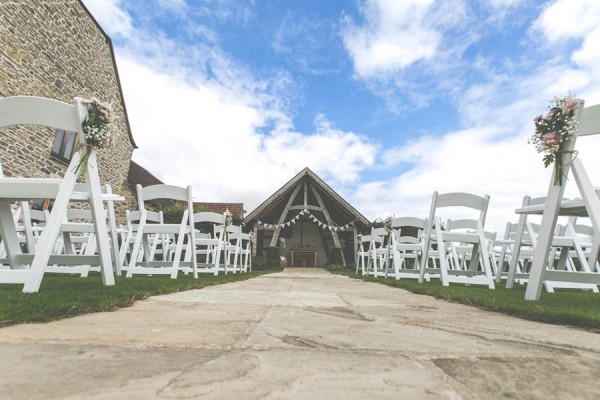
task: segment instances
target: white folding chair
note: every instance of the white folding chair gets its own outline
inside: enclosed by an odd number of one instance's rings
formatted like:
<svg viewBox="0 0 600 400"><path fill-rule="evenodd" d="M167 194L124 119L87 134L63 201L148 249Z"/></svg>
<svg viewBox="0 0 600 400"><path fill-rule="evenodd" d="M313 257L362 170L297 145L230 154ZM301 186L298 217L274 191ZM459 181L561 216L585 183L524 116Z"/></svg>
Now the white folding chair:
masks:
<svg viewBox="0 0 600 400"><path fill-rule="evenodd" d="M358 235L358 247L356 255L356 271L357 275L360 268L362 276L367 276L367 268L369 264L369 260L371 240L371 235Z"/></svg>
<svg viewBox="0 0 600 400"><path fill-rule="evenodd" d="M411 217L401 217L392 219L391 243L390 252L394 270L394 275L395 279L409 278L418 279L420 271L420 260L423 254L423 234L427 223L426 219ZM429 281L429 273L424 278Z"/></svg>
<svg viewBox="0 0 600 400"><path fill-rule="evenodd" d="M592 272L589 266L584 252L574 231L570 230L569 226L564 227L557 225L548 257L547 266L547 271L564 271L575 272L579 271L587 273ZM589 290L595 293L599 292L597 285L592 283L571 282L567 281L549 280L544 282L544 286L547 292L552 293L558 288ZM541 226L527 221L527 229L531 238L532 246L531 256L532 258L537 244L537 239ZM579 265L579 269L576 268L573 258L577 259Z"/></svg>
<svg viewBox="0 0 600 400"><path fill-rule="evenodd" d="M464 271L468 270L468 264L471 259L471 251L474 244L464 243L449 243L449 250L448 259L450 268L454 270L460 270ZM455 219L447 221L447 230L456 232L461 231L474 234L477 230L477 219ZM496 239L496 232L484 231L485 245L487 252L480 252L480 257L485 253L489 255L490 259L490 264L494 277L496 274L497 266L495 258L493 255L493 250ZM483 266L483 260L480 259L479 266Z"/></svg>
<svg viewBox="0 0 600 400"><path fill-rule="evenodd" d="M189 253L199 259L197 263L199 272L204 273L211 273L217 276L220 270L227 271L227 257L224 253L227 244L224 239L225 235L224 231L225 227L225 215L212 212L199 212L194 214L194 220L196 224L196 228L199 229L194 242L194 249ZM224 264L221 268L221 262L222 258Z"/></svg>
<svg viewBox="0 0 600 400"><path fill-rule="evenodd" d="M495 283L500 283L502 279L506 279L508 275L509 266L514 247L516 234L517 234L518 224L508 222L506 226L503 238L496 241L496 245L492 250L492 254L495 260L497 267L495 278Z"/></svg>
<svg viewBox="0 0 600 400"><path fill-rule="evenodd" d="M102 280L105 285L114 285L114 281L106 223L104 219L102 199L95 150L91 150L90 156L87 162L85 192L75 193L77 172L84 150L82 145L81 150L75 151L62 179L34 178L6 178L0 172L0 233L4 241L6 256L6 262L11 268L0 270L0 283L10 283L23 284L23 292L37 292L43 278L45 267L52 264L92 264L101 266ZM21 125L38 125L77 133L80 145L87 144L81 124L87 116L87 108L79 98L75 98L72 105L46 98L21 96L0 99L0 128ZM98 247L98 255L92 256L66 255L52 255L53 248L60 233L60 229L68 204L71 200L89 201L92 212ZM24 253L20 247L11 209L10 202L42 198L54 200L54 204L45 227L35 247L35 253Z"/></svg>
<svg viewBox="0 0 600 400"><path fill-rule="evenodd" d="M589 216L591 223L595 230L600 230L600 199L584 166L580 157L574 157L575 151L576 138L600 134L600 105L583 108L584 101L578 99L578 107L575 111L574 119L578 124L575 138L565 141L561 146L560 150L562 154L561 161L562 167L560 173L566 176L571 171L582 198L580 201L563 202L562 198L566 183L555 185L558 171L554 170L548 190L544 206L541 210L543 214L537 247L534 254L530 277L525 295L525 300L539 300L543 283L547 281L553 281L600 284L600 274L593 272L571 271L549 271L546 267L548 255L550 253L557 220L559 215L573 215L574 207L583 207L581 215ZM528 210L521 209L520 212L537 212L537 210Z"/></svg>
<svg viewBox="0 0 600 400"><path fill-rule="evenodd" d="M443 286L447 286L452 282L457 283L487 285L491 290L495 287L484 232L484 225L489 203L489 195L481 196L468 193L453 193L439 194L434 192L424 240L424 251L419 280L421 283L425 276L427 263L432 242L436 241L439 253L440 274ZM478 213L475 232L456 232L443 230L441 221L437 210L442 208L446 210L451 209L455 211L469 209ZM449 243L459 243L471 245L469 268L465 271L451 269L447 258ZM481 260L483 265L479 266L480 258L482 252Z"/></svg>
<svg viewBox="0 0 600 400"><path fill-rule="evenodd" d="M522 283L528 282L541 228L539 224L533 223L527 214L521 214L516 230L515 241L510 262L506 286L511 289L515 280ZM555 225L545 262L545 269L551 273L556 271L571 272L576 272L572 266L571 255L576 255L581 266L581 272L591 272L586 258L574 232L570 232L570 236L566 234L567 228L563 229L560 225ZM597 285L592 282L571 282L554 279L543 282L546 291L553 292L557 288L567 288L598 291ZM546 205L546 197L531 198L525 195L522 207L542 206Z"/></svg>
<svg viewBox="0 0 600 400"><path fill-rule="evenodd" d="M227 256L227 261L226 265L230 267L224 271L227 273L229 269L234 273L238 272L243 272L243 258L242 254L243 250L242 243L242 231L241 226L233 225L227 226L225 238L226 244L225 249Z"/></svg>
<svg viewBox="0 0 600 400"><path fill-rule="evenodd" d="M250 234L242 232L240 242L241 247L241 251L240 256L242 257L243 261L241 268L241 272L252 272L252 238Z"/></svg>
<svg viewBox="0 0 600 400"><path fill-rule="evenodd" d="M126 210L126 228L123 233L121 243L119 249L119 259L121 263L122 271L126 271L131 260L131 254L137 235L139 223L141 216L141 211L137 210L134 211ZM157 211L146 210L146 224L163 224L163 215L162 211ZM150 258L154 258L157 252L158 244L162 235L153 235L150 240L151 244L150 253ZM138 261L143 260L143 253L138 253Z"/></svg>
<svg viewBox="0 0 600 400"><path fill-rule="evenodd" d="M195 239L193 206L192 199L191 186L185 188L169 185L161 184L144 187L138 184L137 190L139 210L141 211L137 234L131 254L126 276L131 277L135 274L153 275L158 274L168 274L172 279L176 279L180 268L189 271L190 267L195 279L197 276L197 266L195 257L191 257L190 261L182 260L186 236L191 244ZM184 211L180 222L172 224L167 223L155 224L147 223L148 210L146 210L145 203L153 200L164 199L175 201L185 202L187 207ZM172 257L159 259L152 252L152 238L156 235L176 235L175 249ZM140 254L143 254L142 260L138 259Z"/></svg>
<svg viewBox="0 0 600 400"><path fill-rule="evenodd" d="M389 252L387 246L386 239L388 235L386 228L372 228L370 236L371 240L369 247L367 269L367 275L371 275L375 277L383 276L384 277L387 275L388 257Z"/></svg>
<svg viewBox="0 0 600 400"><path fill-rule="evenodd" d="M600 264L598 261L598 242L600 242L600 235L596 235L593 227L589 225L578 223L577 217L571 217L568 223L568 227L566 234L570 235L575 238L580 245L585 257L587 260L587 264L591 272L600 272ZM571 253L571 258L579 257L580 255Z"/></svg>

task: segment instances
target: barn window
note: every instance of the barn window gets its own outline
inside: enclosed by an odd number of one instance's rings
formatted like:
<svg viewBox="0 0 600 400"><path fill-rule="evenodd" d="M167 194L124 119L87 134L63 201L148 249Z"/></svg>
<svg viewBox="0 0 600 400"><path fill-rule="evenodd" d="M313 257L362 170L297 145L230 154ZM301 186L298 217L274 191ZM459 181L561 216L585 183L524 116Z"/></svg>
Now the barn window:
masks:
<svg viewBox="0 0 600 400"><path fill-rule="evenodd" d="M76 132L70 132L62 130L56 130L55 137L51 152L51 155L59 160L64 162L69 163L73 155L77 138Z"/></svg>

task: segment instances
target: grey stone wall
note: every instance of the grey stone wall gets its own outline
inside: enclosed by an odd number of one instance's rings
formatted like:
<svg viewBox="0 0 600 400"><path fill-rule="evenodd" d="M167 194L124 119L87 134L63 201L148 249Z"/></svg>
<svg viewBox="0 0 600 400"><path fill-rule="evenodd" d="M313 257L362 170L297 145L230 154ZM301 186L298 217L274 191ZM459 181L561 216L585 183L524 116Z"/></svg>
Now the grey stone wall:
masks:
<svg viewBox="0 0 600 400"><path fill-rule="evenodd" d="M1 0L0 5L0 96L31 95L46 97L70 103L75 96L86 98L95 97L112 105L116 119L115 123L120 135L112 148L99 151L99 170L101 182L111 184L113 191L127 197L129 201L119 204L119 218L123 218L125 208L137 209L135 202L130 203L133 196L126 183L129 164L134 147L129 130L109 40L78 0L21 0L13 1ZM55 134L52 130L28 127L0 130L0 158L5 176L48 177L61 177L67 166L49 155Z"/></svg>

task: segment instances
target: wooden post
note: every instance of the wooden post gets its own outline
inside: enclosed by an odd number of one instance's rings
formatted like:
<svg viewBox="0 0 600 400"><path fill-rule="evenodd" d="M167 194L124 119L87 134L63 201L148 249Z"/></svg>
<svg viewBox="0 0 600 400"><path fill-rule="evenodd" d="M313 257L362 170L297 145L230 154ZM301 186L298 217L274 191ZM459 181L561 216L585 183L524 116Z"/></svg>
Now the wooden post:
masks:
<svg viewBox="0 0 600 400"><path fill-rule="evenodd" d="M272 238L270 245L272 247L277 245L277 241L281 230L281 225L285 220L291 206L301 187L299 184L293 191L280 217Z"/></svg>
<svg viewBox="0 0 600 400"><path fill-rule="evenodd" d="M318 192L311 183L310 186L321 208L324 215L329 226L333 226L333 221L330 216ZM330 229L333 239L335 248L341 249L341 245L336 230ZM342 262L345 268L346 264L344 255L342 250Z"/></svg>

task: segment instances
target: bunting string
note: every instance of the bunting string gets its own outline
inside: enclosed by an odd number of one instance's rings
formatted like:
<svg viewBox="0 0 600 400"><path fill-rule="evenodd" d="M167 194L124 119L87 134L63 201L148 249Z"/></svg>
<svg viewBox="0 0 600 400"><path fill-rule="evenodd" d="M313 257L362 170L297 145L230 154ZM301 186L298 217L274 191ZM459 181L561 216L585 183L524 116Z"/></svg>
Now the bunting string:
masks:
<svg viewBox="0 0 600 400"><path fill-rule="evenodd" d="M279 225L282 228L292 225L299 221L302 216L305 216L313 222L317 224L320 228L332 231L341 231L345 230L354 225L354 221L350 221L350 222L342 226L333 225L329 225L321 221L313 214L307 209L304 209L292 219ZM263 226L268 229L276 229L279 224L271 224L263 222L264 221L257 220L257 224Z"/></svg>

